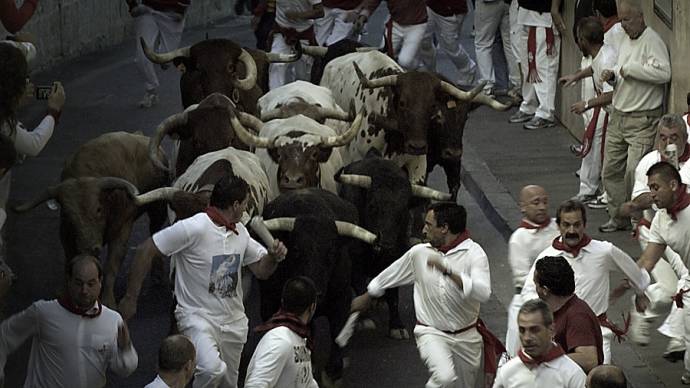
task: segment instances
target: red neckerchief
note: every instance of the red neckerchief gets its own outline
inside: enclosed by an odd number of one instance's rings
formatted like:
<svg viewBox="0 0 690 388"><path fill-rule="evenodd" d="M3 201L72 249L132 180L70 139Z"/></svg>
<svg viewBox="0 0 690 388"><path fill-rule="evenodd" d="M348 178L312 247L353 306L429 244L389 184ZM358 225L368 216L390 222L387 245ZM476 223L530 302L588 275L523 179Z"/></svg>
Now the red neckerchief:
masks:
<svg viewBox="0 0 690 388"><path fill-rule="evenodd" d="M561 236L559 236L554 239L552 244L553 248L570 253L575 257L578 256L581 249L586 246L592 241L591 237L586 234L585 233L580 241L575 247L571 247L567 245L561 241Z"/></svg>
<svg viewBox="0 0 690 388"><path fill-rule="evenodd" d="M210 206L205 209L206 213L211 220L215 223L225 227L228 230L233 232L237 235L239 234L236 228L236 223L228 221L219 209L212 206Z"/></svg>
<svg viewBox="0 0 690 388"><path fill-rule="evenodd" d="M60 305L67 310L72 313L87 318L95 318L99 316L102 310L102 305L100 301L97 301L97 308L94 312L93 306L85 310L80 308L73 303L67 292L61 296L57 300Z"/></svg>
<svg viewBox="0 0 690 388"><path fill-rule="evenodd" d="M668 213L673 221L677 221L677 213L686 208L690 205L690 196L687 192L687 184L681 184L679 188L680 192L678 197L670 209L667 210Z"/></svg>
<svg viewBox="0 0 690 388"><path fill-rule="evenodd" d="M687 162L690 158L690 145L687 143L686 142L684 149L683 154L679 156L678 161L683 163Z"/></svg>
<svg viewBox="0 0 690 388"><path fill-rule="evenodd" d="M313 339L310 327L302 322L296 314L286 312L281 309L276 313L265 323L254 328L254 332L261 333L266 332L275 328L283 326L286 327L301 337L307 339L307 347L311 350L313 350Z"/></svg>
<svg viewBox="0 0 690 388"><path fill-rule="evenodd" d="M450 250L454 248L464 241L470 238L469 231L466 229L465 231L458 235L458 237L449 243L449 244L441 246L442 247L436 248L440 251L445 254L446 253Z"/></svg>
<svg viewBox="0 0 690 388"><path fill-rule="evenodd" d="M538 83L543 82L539 76L536 63L537 60L536 55L537 46L536 35L536 29L539 27L530 26L528 32L528 39L527 43L528 53L528 71L527 82L532 83ZM551 27L545 27L545 38L547 47L546 52L547 56L552 56L555 52L554 48L555 36Z"/></svg>
<svg viewBox="0 0 690 388"><path fill-rule="evenodd" d="M608 32L612 27L620 21L618 17L616 16L615 16L606 20L606 21L603 26L604 32Z"/></svg>
<svg viewBox="0 0 690 388"><path fill-rule="evenodd" d="M547 218L547 220L540 224L537 224L530 221L526 219L522 219L519 225L519 227L532 230L536 229L538 231L545 228L549 226L551 222L551 218Z"/></svg>
<svg viewBox="0 0 690 388"><path fill-rule="evenodd" d="M525 365L531 369L537 366L542 363L551 361L566 354L565 353L564 350L559 346L553 343L551 349L543 356L538 358L534 358L525 353L522 348L518 350L518 355L520 359Z"/></svg>

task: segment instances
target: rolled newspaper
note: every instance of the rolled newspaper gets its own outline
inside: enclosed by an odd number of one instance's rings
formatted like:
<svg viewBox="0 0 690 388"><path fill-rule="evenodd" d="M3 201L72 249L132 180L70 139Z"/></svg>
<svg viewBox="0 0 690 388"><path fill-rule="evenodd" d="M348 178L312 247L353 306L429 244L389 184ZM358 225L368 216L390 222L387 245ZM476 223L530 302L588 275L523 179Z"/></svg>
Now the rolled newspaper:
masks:
<svg viewBox="0 0 690 388"><path fill-rule="evenodd" d="M348 343L354 332L355 325L360 313L358 310L350 315L342 329L338 335L335 340L336 344L342 348L344 348Z"/></svg>

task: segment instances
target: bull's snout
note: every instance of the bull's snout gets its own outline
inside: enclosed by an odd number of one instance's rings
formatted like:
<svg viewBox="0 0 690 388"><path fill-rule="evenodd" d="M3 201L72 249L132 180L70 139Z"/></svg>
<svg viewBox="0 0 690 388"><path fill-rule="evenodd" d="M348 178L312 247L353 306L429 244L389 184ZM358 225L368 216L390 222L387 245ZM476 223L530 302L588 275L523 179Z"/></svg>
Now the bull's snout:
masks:
<svg viewBox="0 0 690 388"><path fill-rule="evenodd" d="M306 178L304 173L297 172L295 173L286 173L281 177L280 184L281 189L291 190L304 188L306 184Z"/></svg>
<svg viewBox="0 0 690 388"><path fill-rule="evenodd" d="M461 158L463 153L463 149L461 148L444 148L441 153L441 155L442 159L452 161L459 161Z"/></svg>
<svg viewBox="0 0 690 388"><path fill-rule="evenodd" d="M426 141L422 140L410 140L406 142L406 152L413 155L422 155L427 153L428 145Z"/></svg>

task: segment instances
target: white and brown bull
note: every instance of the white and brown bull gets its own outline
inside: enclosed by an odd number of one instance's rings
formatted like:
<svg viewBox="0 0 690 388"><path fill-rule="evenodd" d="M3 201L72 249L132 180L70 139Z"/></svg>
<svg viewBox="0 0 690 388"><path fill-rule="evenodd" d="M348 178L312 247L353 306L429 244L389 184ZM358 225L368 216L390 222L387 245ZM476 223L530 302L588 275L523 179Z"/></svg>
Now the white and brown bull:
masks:
<svg viewBox="0 0 690 388"><path fill-rule="evenodd" d="M243 119L232 117L231 122L237 136L244 142L257 148L256 152L270 180L270 185L276 193L285 191L310 187L320 187L333 193L337 193L337 185L332 176L343 166L342 154L332 148L346 146L356 135L363 122L364 112L360 112L354 119L347 130L340 134L330 127L301 114L283 119L276 119L265 123L255 118L248 118L246 114L240 114ZM325 114L323 118L345 119L341 110L332 116ZM258 135L251 134L244 126L241 121L250 126Z"/></svg>
<svg viewBox="0 0 690 388"><path fill-rule="evenodd" d="M224 39L210 39L166 53L156 53L151 50L142 39L141 44L145 54L150 61L159 64L165 64L173 62L182 73L180 84L182 103L185 108L199 102L212 93L221 93L231 98L242 111L256 114L257 99L268 90L268 68L271 62L292 62L298 60L301 54L285 54L267 53L263 51L249 48L243 48L232 40Z"/></svg>
<svg viewBox="0 0 690 388"><path fill-rule="evenodd" d="M136 199L137 193L153 190L168 184L167 175L152 164L147 155L149 137L123 132L115 132L102 135L82 145L65 163L59 184L49 187L35 199L15 207L16 212L27 211L48 200L56 200L60 205L60 236L67 260L82 252L98 256L103 246L107 246L108 254L102 300L108 306L114 306L114 283L122 261L127 251L127 244L135 220L146 211L149 216L151 233L159 230L165 221L165 207ZM165 157L159 148L159 157Z"/></svg>
<svg viewBox="0 0 690 388"><path fill-rule="evenodd" d="M459 89L434 73L419 71L404 71L396 62L386 55L377 51L348 54L332 60L325 68L321 84L331 90L338 105L354 100L356 110L364 106L368 114L368 126L361 130L355 141L350 144L350 161L362 160L371 148L376 148L387 158L391 159L407 171L410 181L415 184L424 184L427 172L427 160L426 155L429 149L430 131L435 124L447 119L442 108L453 104L457 105L473 103L485 104L495 109L502 110L509 109L508 105L502 104L481 93L482 84L468 92ZM464 120L450 127L457 128L457 134L461 139ZM449 99L454 102L449 105Z"/></svg>

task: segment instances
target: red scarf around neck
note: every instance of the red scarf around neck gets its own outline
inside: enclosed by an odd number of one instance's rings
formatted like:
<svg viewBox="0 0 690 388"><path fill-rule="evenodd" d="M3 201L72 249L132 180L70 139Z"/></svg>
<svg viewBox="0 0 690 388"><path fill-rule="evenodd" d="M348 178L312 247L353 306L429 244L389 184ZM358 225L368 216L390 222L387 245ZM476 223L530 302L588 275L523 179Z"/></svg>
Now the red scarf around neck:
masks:
<svg viewBox="0 0 690 388"><path fill-rule="evenodd" d="M687 192L687 184L681 184L679 188L680 192L678 197L672 206L667 211L673 221L677 221L677 213L686 208L690 205L690 196Z"/></svg>
<svg viewBox="0 0 690 388"><path fill-rule="evenodd" d="M683 163L687 162L690 158L690 144L686 143L682 155L679 156L679 162Z"/></svg>
<svg viewBox="0 0 690 388"><path fill-rule="evenodd" d="M547 227L551 224L551 218L547 218L547 220L540 224L537 224L523 218L520 223L519 227L532 230L536 229L538 231Z"/></svg>
<svg viewBox="0 0 690 388"><path fill-rule="evenodd" d="M450 250L454 248L464 241L470 238L469 231L466 229L465 231L458 235L458 237L456 238L448 244L442 246L438 248L438 250L445 254L446 253Z"/></svg>
<svg viewBox="0 0 690 388"><path fill-rule="evenodd" d="M298 316L281 309L271 317L268 321L261 325L255 327L254 331L258 333L263 333L282 326L286 327L301 337L307 339L307 347L311 350L313 350L313 339L310 327L302 322Z"/></svg>
<svg viewBox="0 0 690 388"><path fill-rule="evenodd" d="M79 315L86 318L95 318L99 316L102 310L102 305L100 301L97 301L97 309L93 312L93 307L89 307L89 308L85 310L75 305L67 293L66 293L58 298L58 303L64 308L74 314Z"/></svg>
<svg viewBox="0 0 690 388"><path fill-rule="evenodd" d="M219 209L212 206L210 206L205 209L206 213L211 220L215 223L225 227L228 230L233 232L237 235L239 234L236 229L236 223L228 221Z"/></svg>
<svg viewBox="0 0 690 388"><path fill-rule="evenodd" d="M542 363L551 361L566 354L560 346L552 343L551 349L542 357L534 358L525 353L522 348L518 351L518 355L520 359L525 365L531 369L537 366Z"/></svg>
<svg viewBox="0 0 690 388"><path fill-rule="evenodd" d="M553 248L570 253L573 257L577 257L581 249L586 246L592 241L591 237L586 234L584 234L582 238L578 244L574 247L569 246L561 241L561 236L559 236L554 239L552 244Z"/></svg>

